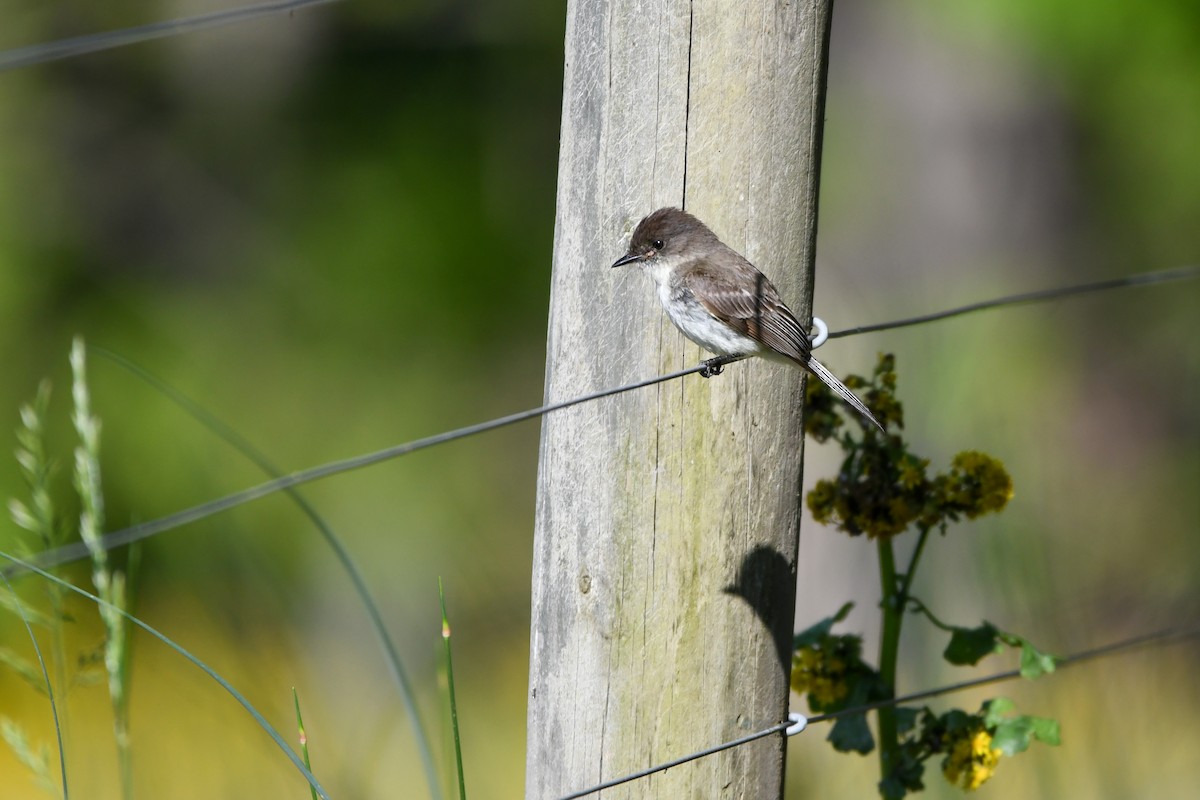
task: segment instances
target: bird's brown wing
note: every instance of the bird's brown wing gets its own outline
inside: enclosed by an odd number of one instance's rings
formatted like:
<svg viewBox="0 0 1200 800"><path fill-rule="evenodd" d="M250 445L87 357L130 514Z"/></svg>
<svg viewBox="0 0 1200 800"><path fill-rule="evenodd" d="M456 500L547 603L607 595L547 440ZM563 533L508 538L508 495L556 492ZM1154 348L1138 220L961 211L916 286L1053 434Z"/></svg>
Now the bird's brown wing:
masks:
<svg viewBox="0 0 1200 800"><path fill-rule="evenodd" d="M796 362L816 376L881 432L886 434L886 430L871 413L867 406L832 373L811 356L811 342L807 334L768 279L743 260L744 269L730 277L724 277L701 265L688 269L680 276L681 283L710 314L737 330Z"/></svg>
<svg viewBox="0 0 1200 800"><path fill-rule="evenodd" d="M704 307L707 311L736 330L803 365L807 363L811 349L811 342L806 332L782 299L773 284L748 262L743 262L744 269L730 278L702 265L686 270L681 277L681 282Z"/></svg>

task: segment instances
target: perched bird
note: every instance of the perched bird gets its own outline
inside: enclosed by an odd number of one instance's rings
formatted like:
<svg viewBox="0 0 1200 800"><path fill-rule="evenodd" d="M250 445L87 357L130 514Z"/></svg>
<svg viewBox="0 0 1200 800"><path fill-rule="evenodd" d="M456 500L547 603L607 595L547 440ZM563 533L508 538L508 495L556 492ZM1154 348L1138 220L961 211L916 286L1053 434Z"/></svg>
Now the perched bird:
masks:
<svg viewBox="0 0 1200 800"><path fill-rule="evenodd" d="M637 262L655 281L663 308L683 334L703 348L720 356L759 356L791 362L811 372L883 433L887 433L862 401L811 354L811 341L807 332L781 298L773 284L746 259L719 240L717 236L697 218L677 208L662 208L645 217L634 230L627 253L612 264L613 268Z"/></svg>

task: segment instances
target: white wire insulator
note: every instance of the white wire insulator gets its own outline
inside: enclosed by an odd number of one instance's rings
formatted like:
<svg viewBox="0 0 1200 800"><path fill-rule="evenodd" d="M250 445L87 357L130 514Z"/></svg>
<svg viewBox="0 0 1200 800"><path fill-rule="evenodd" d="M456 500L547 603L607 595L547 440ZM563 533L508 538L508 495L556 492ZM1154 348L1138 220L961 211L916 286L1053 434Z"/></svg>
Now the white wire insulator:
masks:
<svg viewBox="0 0 1200 800"><path fill-rule="evenodd" d="M829 335L829 329L825 322L820 317L812 317L812 325L815 331L811 341L811 349L816 349L825 343Z"/></svg>

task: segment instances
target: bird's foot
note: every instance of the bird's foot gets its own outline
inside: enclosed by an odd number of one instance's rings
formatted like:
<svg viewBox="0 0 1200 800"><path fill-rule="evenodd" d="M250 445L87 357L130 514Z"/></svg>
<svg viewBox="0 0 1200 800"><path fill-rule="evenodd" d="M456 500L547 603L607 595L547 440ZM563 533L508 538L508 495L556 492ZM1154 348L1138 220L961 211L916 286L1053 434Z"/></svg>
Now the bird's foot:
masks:
<svg viewBox="0 0 1200 800"><path fill-rule="evenodd" d="M724 366L727 362L726 357L720 356L708 359L702 362L702 368L699 372L700 376L706 379L721 374Z"/></svg>

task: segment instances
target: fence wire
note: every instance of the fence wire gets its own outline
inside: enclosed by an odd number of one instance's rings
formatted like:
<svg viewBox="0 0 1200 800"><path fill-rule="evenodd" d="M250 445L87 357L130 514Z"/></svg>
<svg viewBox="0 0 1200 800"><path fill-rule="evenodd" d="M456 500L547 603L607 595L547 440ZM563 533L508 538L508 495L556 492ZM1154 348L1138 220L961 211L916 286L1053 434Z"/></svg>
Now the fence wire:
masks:
<svg viewBox="0 0 1200 800"><path fill-rule="evenodd" d="M363 455L313 467L145 523L125 528L103 536L104 549L114 549L299 485L368 466L428 448L539 417L552 412L705 371L704 364L478 423ZM55 61L269 16L334 3L340 0L282 0L0 51L0 72ZM1054 300L1117 289L1200 277L1200 266L1194 265L1096 282L1011 295L904 319L831 331L829 339L896 329L939 321L980 311ZM565 795L561 800L580 798L783 732L793 724L791 719L757 732ZM812 724L1017 678L1020 670L1012 670L808 718L807 723ZM1148 646L1190 640L1200 636L1200 628L1165 630L1128 639L1058 659L1059 668ZM34 561L38 566L48 567L88 557L90 551L80 542L40 554ZM30 571L22 566L0 570L4 579ZM720 359L727 364L738 359Z"/></svg>
<svg viewBox="0 0 1200 800"><path fill-rule="evenodd" d="M275 493L331 476L359 469L471 436L494 430L579 405L698 373L709 368L713 359L688 368L523 411L386 448L375 452L327 463L286 475L160 518L131 526L106 534L99 543L108 550L133 543L186 524L197 521ZM880 331L937 321L979 311L1076 296L1118 288L1126 288L1200 277L1200 264L1103 281L1006 296L921 316L830 332L830 338ZM89 557L89 550L81 541L39 554L32 562L45 568ZM25 571L18 565L3 569L3 575L10 578ZM715 360L728 364L740 358L729 357Z"/></svg>
<svg viewBox="0 0 1200 800"><path fill-rule="evenodd" d="M90 34L51 42L46 42L0 52L0 72L79 56L87 54L221 26L277 14L294 12L309 7L329 4L340 0L279 0L265 3L94 34Z"/></svg>
<svg viewBox="0 0 1200 800"><path fill-rule="evenodd" d="M632 782L678 766L783 732L794 724L790 719L754 733L732 740L632 773L600 783L564 796L558 800L576 800L609 788ZM1012 670L889 699L806 718L809 725L864 713L886 707L900 705L1020 677L1020 670ZM1061 668L1151 645L1161 645L1200 638L1200 627L1192 628L1173 628L1133 637L1089 650L1076 653L1057 660L1056 667Z"/></svg>

